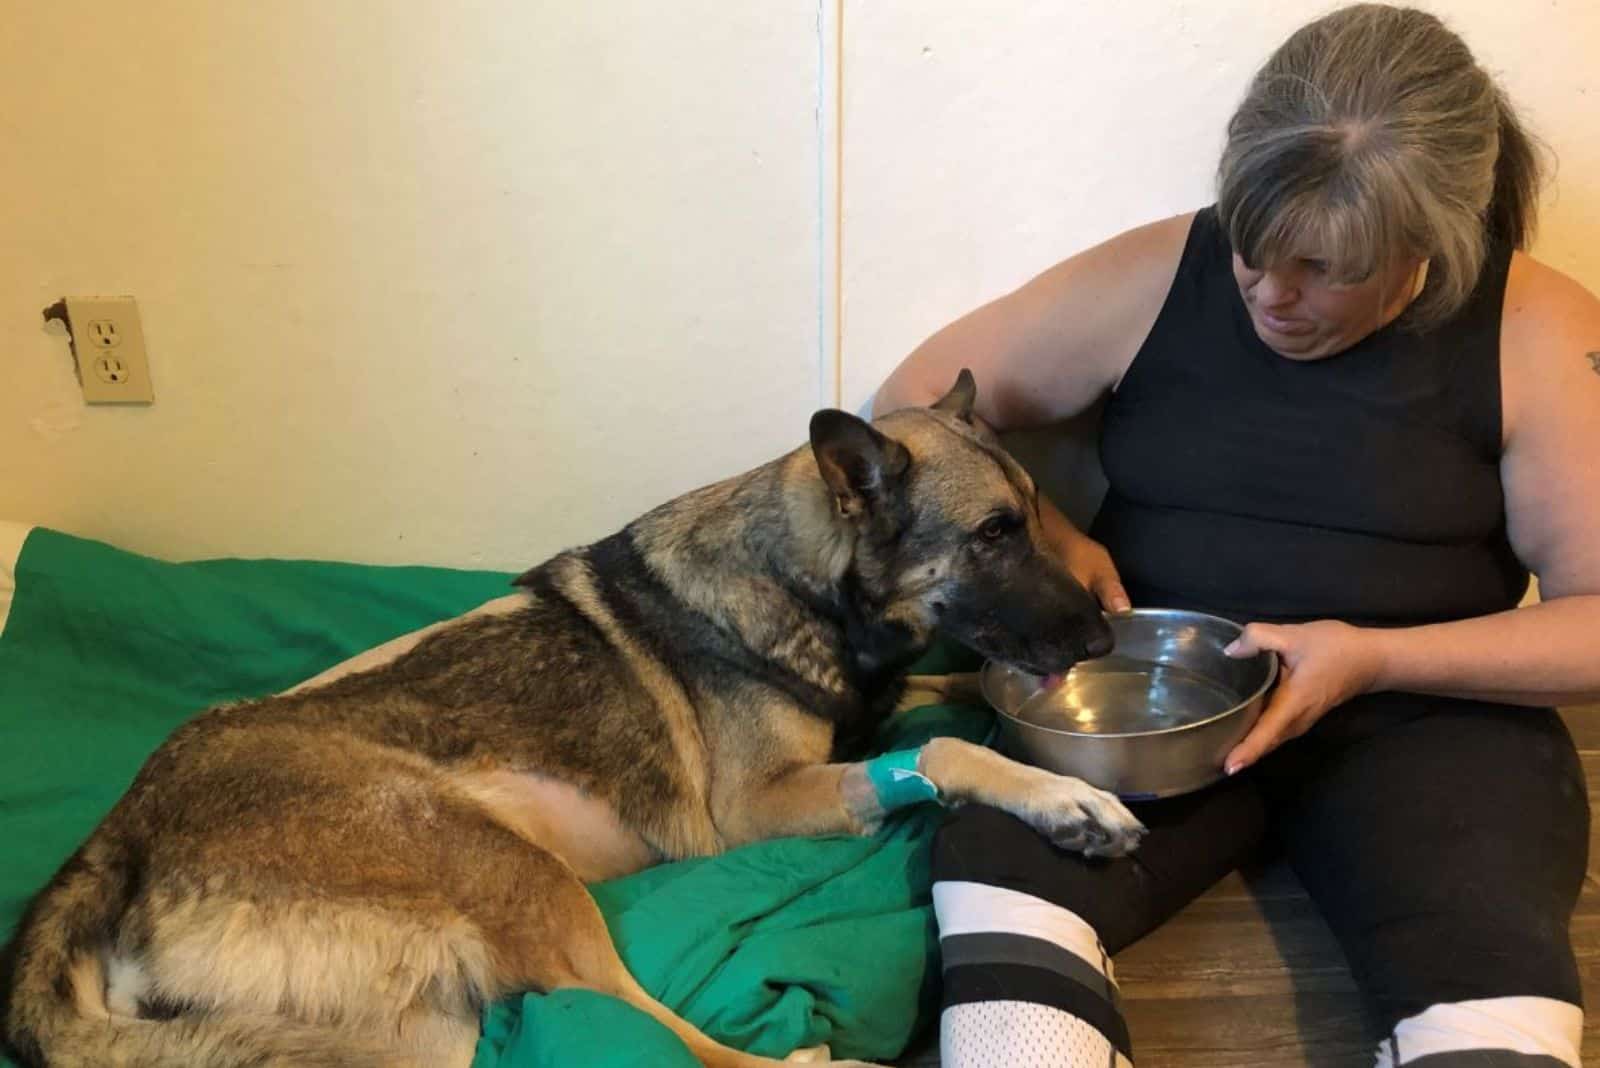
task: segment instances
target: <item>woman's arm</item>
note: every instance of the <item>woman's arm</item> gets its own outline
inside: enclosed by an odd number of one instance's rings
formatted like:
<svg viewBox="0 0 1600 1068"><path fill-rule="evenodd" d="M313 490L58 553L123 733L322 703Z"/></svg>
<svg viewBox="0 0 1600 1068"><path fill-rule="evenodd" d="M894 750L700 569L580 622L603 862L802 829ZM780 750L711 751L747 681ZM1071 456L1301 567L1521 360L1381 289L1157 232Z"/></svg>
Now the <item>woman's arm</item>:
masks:
<svg viewBox="0 0 1600 1068"><path fill-rule="evenodd" d="M872 408L876 416L903 407L928 405L943 395L963 367L972 371L978 384L976 413L999 431L1049 423L1080 413L1115 386L1153 326L1177 270L1194 215L1190 213L1136 228L1055 265L1012 293L975 310L940 330L905 358L877 392ZM1077 530L1047 498L1039 498L1045 533L1073 575L1109 611L1125 611L1130 605L1115 567L1104 547Z"/></svg>
<svg viewBox="0 0 1600 1068"><path fill-rule="evenodd" d="M1509 535L1516 554L1540 579L1541 603L1472 619L1407 628L1365 629L1328 621L1286 626L1251 624L1231 653L1245 657L1265 648L1278 652L1285 671L1271 702L1253 731L1226 759L1230 773L1250 764L1285 740L1300 735L1329 709L1363 692L1395 690L1538 705L1600 701L1600 301L1569 278L1522 255L1513 262L1502 323L1503 453L1501 462Z"/></svg>
<svg viewBox="0 0 1600 1068"><path fill-rule="evenodd" d="M971 369L978 383L977 413L998 430L1014 429L1053 422L1081 412L1117 383L1151 329L1173 281L1193 216L1188 213L1129 231L1053 266L1017 290L974 311L944 327L907 356L880 388L874 400L873 414L934 402L946 391L962 367Z"/></svg>
<svg viewBox="0 0 1600 1068"><path fill-rule="evenodd" d="M1504 451L1501 462L1509 535L1518 557L1539 577L1540 604L1481 618L1383 633L1376 642L1384 665L1377 683L1383 688L1541 704L1600 701L1600 301L1568 277L1525 256L1517 256L1508 281L1502 333Z"/></svg>

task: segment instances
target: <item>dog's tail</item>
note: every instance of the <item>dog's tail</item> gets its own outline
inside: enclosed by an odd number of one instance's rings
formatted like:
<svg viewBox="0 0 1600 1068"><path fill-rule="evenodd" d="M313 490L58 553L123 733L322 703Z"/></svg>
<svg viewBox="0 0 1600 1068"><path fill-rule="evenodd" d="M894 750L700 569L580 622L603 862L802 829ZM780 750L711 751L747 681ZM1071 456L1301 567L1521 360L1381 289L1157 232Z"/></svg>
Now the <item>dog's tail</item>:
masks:
<svg viewBox="0 0 1600 1068"><path fill-rule="evenodd" d="M32 905L0 960L0 1045L24 1065L70 1068L288 1068L415 1068L414 1062L390 1047L367 1046L336 1031L305 1026L284 1019L193 1013L166 1019L146 1019L111 1013L106 1000L106 958L117 927L135 892L134 868L94 837L66 863Z"/></svg>

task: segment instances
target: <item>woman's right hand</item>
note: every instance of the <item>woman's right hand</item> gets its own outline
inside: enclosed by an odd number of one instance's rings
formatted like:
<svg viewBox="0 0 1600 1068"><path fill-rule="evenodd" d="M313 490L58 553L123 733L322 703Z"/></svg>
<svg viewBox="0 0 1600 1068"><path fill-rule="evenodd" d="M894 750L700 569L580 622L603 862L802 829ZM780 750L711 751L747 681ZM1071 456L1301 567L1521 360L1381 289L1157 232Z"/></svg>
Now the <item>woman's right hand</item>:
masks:
<svg viewBox="0 0 1600 1068"><path fill-rule="evenodd" d="M1130 611L1131 604L1121 582L1120 577L1108 551L1101 543L1083 534L1075 532L1075 536L1064 544L1058 543L1058 548L1073 578L1096 597L1104 611L1115 614Z"/></svg>
<svg viewBox="0 0 1600 1068"><path fill-rule="evenodd" d="M1040 515L1046 540L1056 551L1075 580L1097 598L1103 610L1109 613L1122 613L1132 608L1109 552L1102 544L1077 529L1056 507L1049 499L1041 494L1038 500Z"/></svg>

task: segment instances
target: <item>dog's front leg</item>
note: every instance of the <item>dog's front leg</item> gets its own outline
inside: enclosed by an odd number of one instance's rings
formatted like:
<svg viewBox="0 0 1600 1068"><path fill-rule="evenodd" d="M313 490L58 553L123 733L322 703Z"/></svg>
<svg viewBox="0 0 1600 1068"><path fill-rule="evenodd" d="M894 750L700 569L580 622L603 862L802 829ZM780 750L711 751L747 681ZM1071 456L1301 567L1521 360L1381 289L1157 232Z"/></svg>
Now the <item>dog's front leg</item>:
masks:
<svg viewBox="0 0 1600 1068"><path fill-rule="evenodd" d="M717 822L729 845L773 837L835 833L872 833L888 813L909 805L928 801L985 803L1018 816L1056 844L1094 856L1118 856L1135 848L1145 829L1117 798L1080 780L1022 765L984 747L954 738L935 738L917 750L905 750L857 763L799 766L763 783L748 786Z"/></svg>
<svg viewBox="0 0 1600 1068"><path fill-rule="evenodd" d="M717 826L727 844L731 846L774 837L872 833L882 821L885 811L878 803L861 763L853 764L818 764L795 767L764 782L748 784L718 813Z"/></svg>
<svg viewBox="0 0 1600 1068"><path fill-rule="evenodd" d="M937 786L942 799L955 803L974 802L996 807L1018 817L1059 846L1094 856L1118 856L1135 849L1146 830L1118 798L1079 779L1018 763L990 749L955 738L942 737L929 740L919 752L916 768Z"/></svg>

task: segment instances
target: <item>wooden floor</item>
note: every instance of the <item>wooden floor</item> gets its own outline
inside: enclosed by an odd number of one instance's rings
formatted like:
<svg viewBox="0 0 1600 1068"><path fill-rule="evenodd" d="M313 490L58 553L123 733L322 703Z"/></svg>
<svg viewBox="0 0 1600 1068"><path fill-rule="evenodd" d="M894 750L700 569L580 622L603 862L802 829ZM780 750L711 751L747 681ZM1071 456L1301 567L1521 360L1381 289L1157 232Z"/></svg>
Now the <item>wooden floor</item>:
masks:
<svg viewBox="0 0 1600 1068"><path fill-rule="evenodd" d="M1138 1068L1370 1068L1379 1036L1328 929L1289 870L1281 864L1230 876L1165 926L1115 958ZM1600 845L1592 836L1588 877L1571 927L1587 1001L1593 1010L1600 1002ZM1589 706L1566 713L1584 761L1592 806L1600 797L1600 706ZM898 1064L920 1068L938 1068L936 1036L929 1034ZM1600 1066L1600 1011L1590 1011L1585 1026L1584 1064Z"/></svg>

